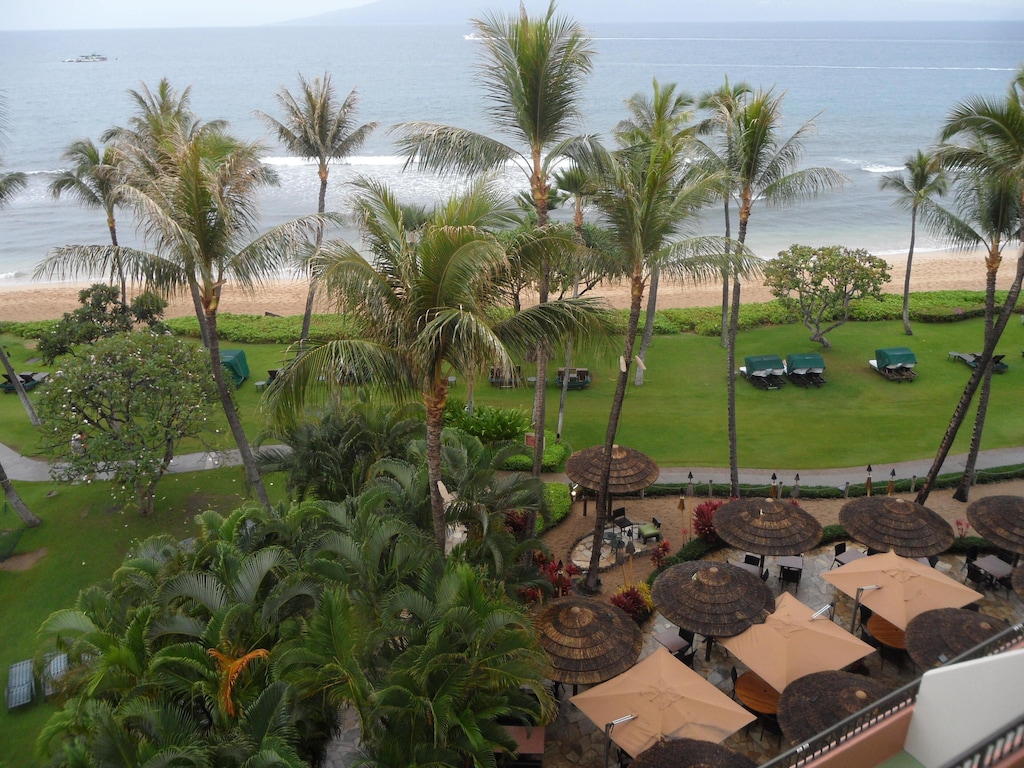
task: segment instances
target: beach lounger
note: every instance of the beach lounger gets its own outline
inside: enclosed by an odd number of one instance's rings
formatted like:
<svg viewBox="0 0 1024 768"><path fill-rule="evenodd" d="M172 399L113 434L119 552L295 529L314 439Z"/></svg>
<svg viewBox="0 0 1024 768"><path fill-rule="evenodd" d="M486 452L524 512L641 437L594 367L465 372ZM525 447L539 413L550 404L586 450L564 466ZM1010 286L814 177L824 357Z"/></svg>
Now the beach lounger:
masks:
<svg viewBox="0 0 1024 768"><path fill-rule="evenodd" d="M27 660L12 664L9 668L8 679L5 694L7 711L32 703L35 697L35 679L31 660Z"/></svg>
<svg viewBox="0 0 1024 768"><path fill-rule="evenodd" d="M875 359L869 360L869 366L887 378L898 382L913 381L917 374L913 369L917 362L916 357L912 351L905 347L877 349Z"/></svg>
<svg viewBox="0 0 1024 768"><path fill-rule="evenodd" d="M818 353L804 353L787 355L785 366L786 375L790 381L805 388L812 386L819 387L826 382L823 375L825 364L823 358Z"/></svg>
<svg viewBox="0 0 1024 768"><path fill-rule="evenodd" d="M981 353L960 353L950 351L948 359L952 361L962 361L969 367L973 369L977 367L978 361L981 357ZM1007 363L1003 362L1005 355L993 355L992 360L992 367L993 373L1005 373L1009 367Z"/></svg>
<svg viewBox="0 0 1024 768"><path fill-rule="evenodd" d="M778 355L745 356L745 365L740 367L740 373L758 388L769 390L781 388L785 382L785 365Z"/></svg>

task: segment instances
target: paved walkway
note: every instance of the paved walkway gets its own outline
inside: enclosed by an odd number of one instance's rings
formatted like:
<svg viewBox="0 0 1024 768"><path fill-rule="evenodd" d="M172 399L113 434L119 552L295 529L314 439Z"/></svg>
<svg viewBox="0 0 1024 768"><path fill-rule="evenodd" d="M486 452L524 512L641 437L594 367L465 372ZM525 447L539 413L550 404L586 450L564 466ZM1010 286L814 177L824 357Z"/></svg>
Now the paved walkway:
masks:
<svg viewBox="0 0 1024 768"><path fill-rule="evenodd" d="M866 478L866 467L849 468L819 469L756 468L739 470L739 482L745 485L768 485L773 472L784 486L791 487L799 473L801 487L844 487L846 483L855 484L864 482ZM50 479L47 461L23 456L0 443L0 461L10 479L22 481L44 481ZM668 468L662 467L658 482L662 485L685 485L692 471L694 485L725 484L729 482L729 468L696 467ZM168 470L172 473L187 472L223 466L232 466L241 464L237 449L220 452L193 453L177 456ZM874 484L885 484L890 478L891 471L895 469L897 479L923 478L928 473L933 459L929 459L874 465L872 477ZM981 451L977 461L977 470L1024 464L1024 446ZM942 468L943 474L963 471L967 454L947 456ZM544 476L548 481L570 482L565 473L551 473Z"/></svg>

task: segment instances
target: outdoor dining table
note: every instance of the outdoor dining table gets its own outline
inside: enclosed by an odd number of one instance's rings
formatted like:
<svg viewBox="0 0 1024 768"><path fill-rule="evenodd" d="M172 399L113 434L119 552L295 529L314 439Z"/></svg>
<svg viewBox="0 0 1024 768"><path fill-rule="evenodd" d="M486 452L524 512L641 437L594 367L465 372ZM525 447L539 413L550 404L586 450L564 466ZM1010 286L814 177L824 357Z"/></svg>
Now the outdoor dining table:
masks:
<svg viewBox="0 0 1024 768"><path fill-rule="evenodd" d="M729 564L750 572L759 577L762 575L758 565L741 561L734 561L730 560Z"/></svg>
<svg viewBox="0 0 1024 768"><path fill-rule="evenodd" d="M738 677L735 684L735 690L736 698L745 706L752 711L766 715L776 715L781 694L773 688L759 676L751 671L747 671Z"/></svg>
<svg viewBox="0 0 1024 768"><path fill-rule="evenodd" d="M993 581L998 581L1011 575L1013 569L1012 565L1002 560L995 555L990 554L975 561L974 565L989 575Z"/></svg>
<svg viewBox="0 0 1024 768"><path fill-rule="evenodd" d="M867 628L872 637L888 647L901 650L905 650L906 646L906 632L877 614L873 614L867 621Z"/></svg>

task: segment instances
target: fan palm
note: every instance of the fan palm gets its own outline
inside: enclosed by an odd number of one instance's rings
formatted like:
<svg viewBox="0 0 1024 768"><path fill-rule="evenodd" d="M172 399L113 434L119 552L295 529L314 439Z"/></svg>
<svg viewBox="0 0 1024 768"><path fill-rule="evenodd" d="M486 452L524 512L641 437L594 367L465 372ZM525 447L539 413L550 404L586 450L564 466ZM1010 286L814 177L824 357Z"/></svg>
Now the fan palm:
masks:
<svg viewBox="0 0 1024 768"><path fill-rule="evenodd" d="M743 250L726 256L725 243L719 238L683 238L686 226L716 193L720 183L715 177L696 173L687 174L687 162L680 143L673 141L656 141L625 148L610 156L604 182L595 199L605 224L623 255L629 275L631 301L619 372L605 436L605 449L595 518L594 549L586 584L591 589L596 587L603 531L608 509L608 492L613 446L621 414L639 323L644 291L654 268L679 279L706 280L721 272L723 259L732 258L731 272L749 274L756 264Z"/></svg>
<svg viewBox="0 0 1024 768"><path fill-rule="evenodd" d="M284 116L281 121L263 112L256 113L271 129L288 150L300 157L316 161L319 180L318 213L324 214L330 161L344 159L359 150L378 123L373 122L355 126L355 115L358 104L357 92L353 89L341 104L337 104L337 95L329 73L309 81L299 74L300 87L297 96L282 88L276 97ZM300 339L300 343L307 341L316 291L316 275L311 275ZM321 246L323 230L320 226L316 234L315 247Z"/></svg>
<svg viewBox="0 0 1024 768"><path fill-rule="evenodd" d="M104 210L112 246L118 246L115 211L119 201L117 195L123 180L119 166L120 160L113 146L98 146L90 139L81 139L73 142L67 147L62 156L65 161L71 163L71 167L64 170L51 182L49 189L54 198L59 198L65 193L70 194L86 207ZM122 304L127 303L125 267L117 260L112 258L110 266L110 282L117 280L120 286Z"/></svg>
<svg viewBox="0 0 1024 768"><path fill-rule="evenodd" d="M904 163L905 172L883 176L880 183L881 189L895 192L897 196L893 203L911 212L911 230L905 274L903 297L903 324L906 335L912 335L909 316L909 300L911 281L911 272L916 236L916 228L919 211L923 208L928 209L933 203L933 198L944 195L948 187L948 180L936 156L919 151Z"/></svg>
<svg viewBox="0 0 1024 768"><path fill-rule="evenodd" d="M424 169L470 174L484 173L514 165L527 176L538 226L547 226L552 167L583 139L573 139L580 118L579 105L585 79L592 70L593 49L583 29L574 21L556 14L553 0L544 16L532 19L522 5L518 15L488 15L473 22L483 47L484 61L479 71L486 91L487 113L497 130L517 140L519 147L468 130L430 123L407 123L397 126L399 152ZM533 418L537 436L533 472L540 475L546 405L545 388L548 347L538 346ZM539 303L548 302L550 270L548 260L542 259L538 276Z"/></svg>
<svg viewBox="0 0 1024 768"><path fill-rule="evenodd" d="M813 117L787 138L780 136L783 94L776 95L772 90L760 89L742 103L735 115L731 135L733 153L724 155L727 160L725 188L731 189L738 205L738 224L737 243L744 246L754 202L759 199L770 205L786 205L843 185L848 179L836 170L823 167L795 169L803 150L802 142L814 129ZM739 496L735 393L735 345L741 299L741 275L733 274L732 300L727 341L727 388L731 494Z"/></svg>
<svg viewBox="0 0 1024 768"><path fill-rule="evenodd" d="M258 189L276 179L260 161L262 146L233 138L220 123L199 123L183 110L163 105L135 118L143 127L153 127L153 134L129 129L118 134L120 144L120 151L125 152L127 184L121 186L117 196L134 209L146 241L154 246L152 252L113 246L66 246L52 250L36 270L36 275L59 276L94 273L115 255L138 277L160 292L190 291L201 323L205 327L212 369L222 406L243 463L247 481L262 505L270 503L221 366L217 320L222 286L231 278L242 290L253 290L284 265L311 229L322 223L322 217L299 218L256 236Z"/></svg>
<svg viewBox="0 0 1024 768"><path fill-rule="evenodd" d="M27 183L27 176L21 172L0 173L0 208L7 204L17 191L24 189ZM0 93L0 145L4 144L7 123L6 114L6 103ZM0 168L4 165L0 159Z"/></svg>
<svg viewBox="0 0 1024 768"><path fill-rule="evenodd" d="M957 171L965 171L989 183L1017 192L1016 216L1018 223L1016 239L1021 240L1019 222L1024 203L1024 85L1024 66L1016 74L1004 99L973 97L955 106L951 111L940 133L943 143L937 151L944 167ZM1017 259L1016 272L1005 302L986 337L982 354L961 395L925 480L916 498L919 503L926 501L962 423L976 391L991 364L992 356L1019 296L1024 275L1024 245ZM986 269L992 272L987 259Z"/></svg>
<svg viewBox="0 0 1024 768"><path fill-rule="evenodd" d="M511 204L500 202L488 184L479 182L435 212L427 224L412 235L405 230L402 207L385 186L365 178L357 184L355 208L372 261L344 241L324 244L322 279L338 296L345 310L361 322L363 339L336 340L299 353L270 388L268 406L284 423L302 412L308 395L322 395L354 381L394 399L419 395L426 409L427 462L434 539L439 549L444 547L446 522L441 491L441 435L450 371L474 371L487 359L504 367L511 366L510 349L522 350L543 340L563 338L569 331L588 332L602 316L585 300L538 305L498 323L487 314L494 304L488 281L508 256L488 228L511 221Z"/></svg>

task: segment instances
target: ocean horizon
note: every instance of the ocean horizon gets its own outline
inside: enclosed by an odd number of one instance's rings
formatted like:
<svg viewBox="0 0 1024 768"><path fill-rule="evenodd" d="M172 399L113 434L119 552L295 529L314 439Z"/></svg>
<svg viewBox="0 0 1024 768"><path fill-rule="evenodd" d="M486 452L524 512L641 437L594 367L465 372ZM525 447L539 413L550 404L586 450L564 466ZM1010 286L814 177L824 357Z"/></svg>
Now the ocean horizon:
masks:
<svg viewBox="0 0 1024 768"><path fill-rule="evenodd" d="M191 88L192 107L202 120L225 119L239 137L266 142L265 162L276 170L281 183L262 192L262 224L268 227L315 210L318 185L314 164L292 156L276 145L253 111L278 112L274 96L282 86L294 91L298 73L310 78L329 71L341 98L355 87L361 99L356 121L380 124L358 156L332 166L327 207L344 211L349 180L367 174L388 183L403 201L429 205L448 196L459 182L410 169L396 155L387 128L403 121L437 121L497 135L488 123L483 89L474 78L480 48L466 25L347 27L289 27L41 32L0 32L0 85L7 107L7 142L0 150L5 170L26 171L30 185L0 212L0 286L31 282L31 272L50 248L69 243L109 243L103 212L83 208L70 197L54 201L46 188L62 167L61 154L68 144L125 122L133 113L128 91L167 78L176 89ZM910 220L878 186L882 174L899 171L907 157L934 144L944 117L956 103L974 95L1002 96L1023 59L1019 48L1024 22L818 23L591 25L595 68L584 95L580 132L605 136L626 115L624 100L636 92L650 93L652 77L696 96L729 80L784 91L785 130L791 132L814 117L817 131L805 140L802 166L831 166L851 178L847 187L782 210L755 205L747 242L757 254L767 258L794 243L865 248L882 257L906 253ZM119 239L126 245L143 246L126 211L118 222ZM699 226L702 233L722 234L721 213L711 208ZM502 177L510 193L525 188L525 176L513 168ZM944 242L919 232L918 251L945 250ZM75 63L65 60L93 53L107 60Z"/></svg>

